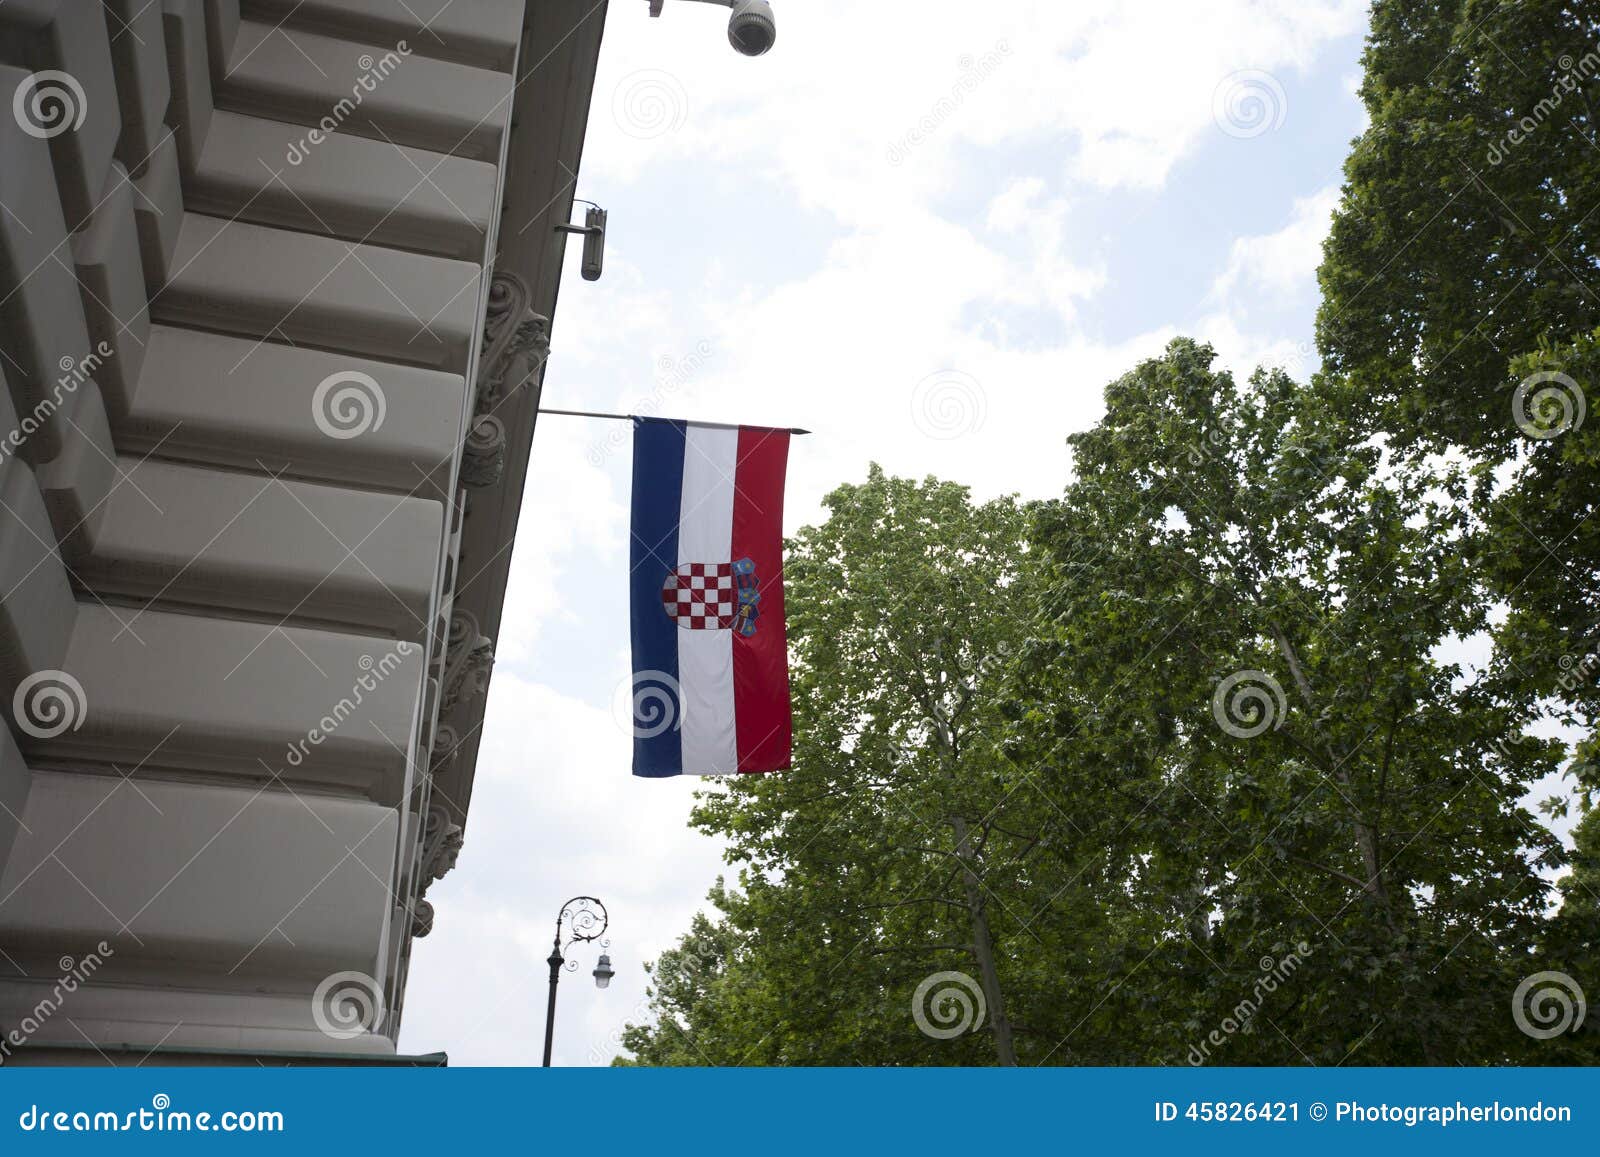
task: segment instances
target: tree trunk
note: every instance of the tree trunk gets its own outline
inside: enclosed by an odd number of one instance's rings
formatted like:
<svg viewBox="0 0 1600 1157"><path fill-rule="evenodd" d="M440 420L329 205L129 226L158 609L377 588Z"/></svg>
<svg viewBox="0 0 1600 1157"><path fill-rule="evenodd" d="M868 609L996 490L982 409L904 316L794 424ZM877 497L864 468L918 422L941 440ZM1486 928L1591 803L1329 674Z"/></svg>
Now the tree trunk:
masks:
<svg viewBox="0 0 1600 1157"><path fill-rule="evenodd" d="M1017 1062L1011 1026L1004 1009L1004 1003L994 959L993 944L980 882L973 863L973 855L965 819L957 816L953 821L957 853L963 864L963 884L973 932L973 946L979 969L1000 1065L1015 1067Z"/></svg>
<svg viewBox="0 0 1600 1157"><path fill-rule="evenodd" d="M1388 887L1380 854L1379 833L1376 826L1358 816L1352 817L1359 851L1367 878L1363 892L1379 914L1390 934L1398 939L1402 931L1395 909L1395 902ZM1269 621L1269 626L1279 651L1289 666L1292 678L1312 717L1312 725L1324 745L1332 775L1342 788L1350 791L1354 786L1349 766L1349 753L1339 750L1326 734L1321 724L1316 699L1297 652L1285 633L1276 622ZM1425 1024L1419 1026L1418 1033L1425 1063L1431 1065L1440 1063L1432 1036ZM1410 910L1409 896L1402 890L1400 899ZM1402 949L1408 959L1414 959L1413 951Z"/></svg>
<svg viewBox="0 0 1600 1157"><path fill-rule="evenodd" d="M1268 625L1280 653L1289 666L1292 678L1309 712L1314 730L1323 743L1331 774L1341 787L1352 789L1354 785L1348 765L1348 753L1340 751L1327 736L1320 721L1317 702L1296 650L1276 622L1269 621ZM1378 849L1378 836L1373 826L1358 816L1352 816L1359 851L1367 877L1364 890L1375 904L1391 931L1397 931Z"/></svg>

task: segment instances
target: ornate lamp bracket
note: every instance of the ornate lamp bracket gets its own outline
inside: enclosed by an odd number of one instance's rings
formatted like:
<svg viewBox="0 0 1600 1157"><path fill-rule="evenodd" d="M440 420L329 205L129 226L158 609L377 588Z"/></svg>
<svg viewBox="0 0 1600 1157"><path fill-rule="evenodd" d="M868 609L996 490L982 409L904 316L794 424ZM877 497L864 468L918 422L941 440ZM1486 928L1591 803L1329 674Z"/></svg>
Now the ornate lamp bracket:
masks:
<svg viewBox="0 0 1600 1157"><path fill-rule="evenodd" d="M577 943L600 940L609 926L608 914L602 902L592 896L578 896L568 901L559 912L556 926L554 958L565 958L569 949ZM575 971L578 966L577 960L564 960L567 971ZM602 947L608 946L609 941L602 941Z"/></svg>

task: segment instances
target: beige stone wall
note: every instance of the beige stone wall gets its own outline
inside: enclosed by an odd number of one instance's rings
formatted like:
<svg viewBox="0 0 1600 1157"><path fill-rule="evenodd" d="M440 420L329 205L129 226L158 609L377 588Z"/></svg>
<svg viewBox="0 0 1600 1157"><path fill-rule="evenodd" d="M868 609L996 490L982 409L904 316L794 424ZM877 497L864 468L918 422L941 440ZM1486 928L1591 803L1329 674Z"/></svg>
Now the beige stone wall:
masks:
<svg viewBox="0 0 1600 1157"><path fill-rule="evenodd" d="M452 859L460 827L429 793L438 713L483 689L487 641L451 604L461 530L463 442L471 429L488 441L477 382L524 4L518 0L207 0L8 0L0 9L0 704L0 1038L16 1031L30 1045L393 1052L409 938L429 922L422 890ZM469 462L474 480L495 472L493 444ZM521 351L542 338L523 310Z"/></svg>

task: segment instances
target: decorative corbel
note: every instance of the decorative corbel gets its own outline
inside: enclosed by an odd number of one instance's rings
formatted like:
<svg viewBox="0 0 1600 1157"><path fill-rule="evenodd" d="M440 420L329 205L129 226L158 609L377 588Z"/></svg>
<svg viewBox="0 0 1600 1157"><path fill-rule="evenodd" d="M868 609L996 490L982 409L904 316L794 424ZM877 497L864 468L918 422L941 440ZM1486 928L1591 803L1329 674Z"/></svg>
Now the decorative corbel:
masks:
<svg viewBox="0 0 1600 1157"><path fill-rule="evenodd" d="M480 489L495 485L500 481L506 461L507 435L504 425L497 416L480 413L473 421L464 443L460 477L461 484L469 488Z"/></svg>
<svg viewBox="0 0 1600 1157"><path fill-rule="evenodd" d="M414 938L424 938L432 931L435 913L432 904L425 899L419 898L413 906L412 917L411 933Z"/></svg>
<svg viewBox="0 0 1600 1157"><path fill-rule="evenodd" d="M432 883L440 879L455 867L463 842L463 828L451 820L449 810L444 804L433 804L429 806L423 838L419 894L425 895Z"/></svg>
<svg viewBox="0 0 1600 1157"><path fill-rule="evenodd" d="M507 271L496 271L491 280L476 384L476 413L489 413L508 394L516 391L540 371L548 355L550 342L549 318L532 311L530 288L520 275Z"/></svg>
<svg viewBox="0 0 1600 1157"><path fill-rule="evenodd" d="M432 746L430 753L429 770L430 778L436 781L453 766L460 743L459 737L454 727L441 723L436 727Z"/></svg>
<svg viewBox="0 0 1600 1157"><path fill-rule="evenodd" d="M459 609L452 613L447 651L440 712L446 713L486 692L494 660L493 641L480 633L476 619L470 612Z"/></svg>

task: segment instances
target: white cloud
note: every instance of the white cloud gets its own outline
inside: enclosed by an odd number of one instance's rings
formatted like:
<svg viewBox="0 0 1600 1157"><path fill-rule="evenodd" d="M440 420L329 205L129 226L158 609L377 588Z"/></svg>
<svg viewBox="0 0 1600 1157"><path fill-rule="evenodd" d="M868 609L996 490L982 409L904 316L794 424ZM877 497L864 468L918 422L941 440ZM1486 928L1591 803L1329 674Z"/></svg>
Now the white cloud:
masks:
<svg viewBox="0 0 1600 1157"><path fill-rule="evenodd" d="M1362 28L1366 6L1358 0L1313 0L1286 6L1227 0L1207 6L1203 16L1182 0L1105 7L1034 0L1000 7L963 0L926 0L914 6L807 0L781 5L779 42L774 51L754 62L730 55L715 13L679 4L653 22L629 6L618 7L609 23L585 164L604 179L635 179L647 166L730 164L770 175L805 203L845 216L894 214L904 196L925 196L948 187L965 146L1065 145L1066 170L1083 183L1105 188L1160 186L1173 164L1213 131L1212 97L1221 79L1242 68L1274 72L1280 79L1309 67L1322 44ZM938 123L897 167L889 161L892 148L931 119Z"/></svg>
<svg viewBox="0 0 1600 1157"><path fill-rule="evenodd" d="M607 439L612 431L582 427L576 439L568 429L546 434L546 425L571 421L560 416L543 417L530 462L518 532L514 545L496 659L503 668L528 659L547 625L560 620L572 621L589 611L583 603L573 604L558 591L560 575L575 566L625 565L627 512L611 488L610 478L596 457L617 450ZM470 580L486 560L463 559L463 580Z"/></svg>
<svg viewBox="0 0 1600 1157"><path fill-rule="evenodd" d="M816 519L823 494L877 462L902 475L938 474L992 493L1057 494L1068 476L1065 436L1099 418L1104 384L1163 347L1185 317L1126 318L1114 339L1084 329L1086 306L1128 272L1103 260L1105 221L1081 226L1076 207L1112 188L1152 198L1178 162L1208 143L1238 145L1212 122L1212 92L1236 69L1265 69L1284 79L1310 67L1322 45L1359 29L1364 6L1353 0L1274 6L1223 0L1198 19L1190 3L1096 6L1030 0L1003 6L944 0L907 5L781 0L779 47L755 62L730 51L716 10L672 3L660 21L631 4L611 7L579 192L614 209L605 281L588 285L569 261L544 404L575 409L662 409L678 416L810 427L790 458L788 528ZM415 1050L449 1046L457 1063L537 1061L551 920L562 899L590 891L611 905L618 981L601 997L582 971L564 982L557 1062L583 1065L635 1011L644 987L638 964L677 939L720 869L718 845L685 827L694 781L638 781L628 775L629 745L608 708L612 687L627 673L626 528L629 467L626 427L547 416L535 439L467 838L459 869L435 887L436 931L415 950L403 1045ZM1303 281L1314 267L1323 203L1310 197L1279 232L1238 242L1195 330L1237 371L1285 354L1288 337L1245 324L1249 293Z"/></svg>
<svg viewBox="0 0 1600 1157"><path fill-rule="evenodd" d="M1339 202L1340 192L1338 186L1329 186L1310 196L1296 200L1289 225L1273 233L1238 238L1233 244L1227 266L1213 284L1213 295L1225 300L1243 286L1280 295L1302 290L1313 284L1316 270L1321 261L1322 246L1331 226L1332 215Z"/></svg>

